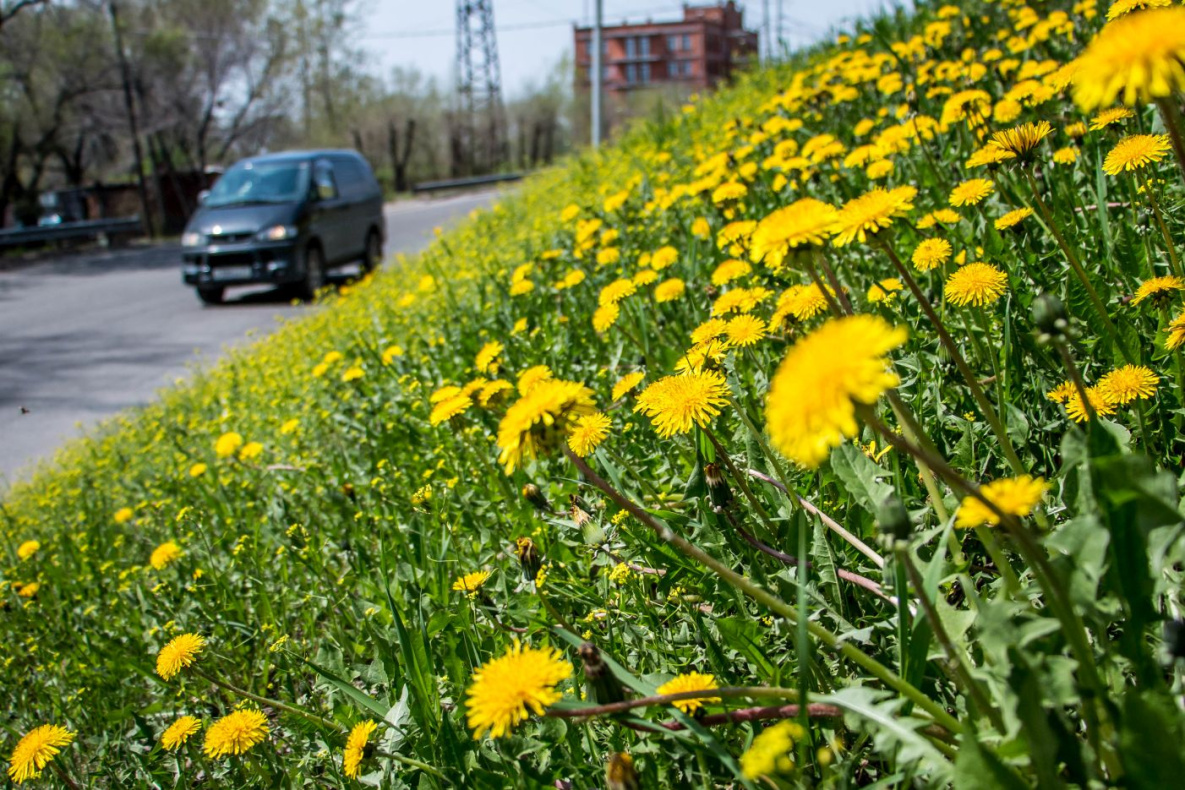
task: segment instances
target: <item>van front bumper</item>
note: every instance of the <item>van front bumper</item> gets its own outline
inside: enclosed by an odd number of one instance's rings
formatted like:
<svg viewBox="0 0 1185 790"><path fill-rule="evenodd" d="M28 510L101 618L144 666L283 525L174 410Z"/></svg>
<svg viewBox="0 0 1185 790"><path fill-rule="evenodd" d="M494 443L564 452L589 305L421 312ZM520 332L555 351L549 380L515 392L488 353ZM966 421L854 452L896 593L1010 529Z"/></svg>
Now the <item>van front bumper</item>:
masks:
<svg viewBox="0 0 1185 790"><path fill-rule="evenodd" d="M269 284L279 284L299 281L303 274L296 244L290 241L273 243L256 243L240 245L212 245L204 247L187 248L183 251L182 271L184 283L188 285L214 287L260 283Z"/></svg>

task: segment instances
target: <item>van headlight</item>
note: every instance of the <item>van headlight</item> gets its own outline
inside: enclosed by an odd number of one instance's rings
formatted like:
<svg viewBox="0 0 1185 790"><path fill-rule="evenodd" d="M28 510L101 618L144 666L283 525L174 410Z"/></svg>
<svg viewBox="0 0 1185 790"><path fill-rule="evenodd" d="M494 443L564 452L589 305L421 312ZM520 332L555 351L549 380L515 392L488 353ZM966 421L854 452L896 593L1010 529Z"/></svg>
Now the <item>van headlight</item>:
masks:
<svg viewBox="0 0 1185 790"><path fill-rule="evenodd" d="M182 234L181 239L181 243L183 247L192 247L199 246L202 242L202 233L189 231Z"/></svg>
<svg viewBox="0 0 1185 790"><path fill-rule="evenodd" d="M264 241L281 241L293 238L297 235L297 229L293 226L276 225L265 229L261 231L257 234L257 239Z"/></svg>

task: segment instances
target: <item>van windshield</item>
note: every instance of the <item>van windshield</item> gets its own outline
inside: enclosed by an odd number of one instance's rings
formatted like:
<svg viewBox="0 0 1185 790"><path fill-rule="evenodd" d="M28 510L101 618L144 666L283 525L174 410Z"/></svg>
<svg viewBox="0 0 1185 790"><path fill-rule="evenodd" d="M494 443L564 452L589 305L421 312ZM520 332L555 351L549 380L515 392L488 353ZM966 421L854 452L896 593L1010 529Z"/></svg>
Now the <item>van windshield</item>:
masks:
<svg viewBox="0 0 1185 790"><path fill-rule="evenodd" d="M308 163L277 162L273 163L242 162L229 169L215 184L208 195L204 205L210 207L265 203L283 203L296 201L308 191Z"/></svg>

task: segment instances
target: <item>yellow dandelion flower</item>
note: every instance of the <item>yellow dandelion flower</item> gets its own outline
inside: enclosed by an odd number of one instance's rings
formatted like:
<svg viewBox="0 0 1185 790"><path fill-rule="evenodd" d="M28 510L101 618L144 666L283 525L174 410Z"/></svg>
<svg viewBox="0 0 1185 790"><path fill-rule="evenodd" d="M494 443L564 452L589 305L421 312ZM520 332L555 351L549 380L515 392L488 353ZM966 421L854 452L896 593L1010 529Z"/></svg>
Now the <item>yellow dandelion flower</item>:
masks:
<svg viewBox="0 0 1185 790"><path fill-rule="evenodd" d="M719 688L716 678L710 674L695 672L681 674L661 685L656 690L657 695L663 695L690 692L711 691ZM689 714L704 706L705 703L712 703L721 701L719 697L701 697L675 701L670 703L683 712Z"/></svg>
<svg viewBox="0 0 1185 790"><path fill-rule="evenodd" d="M973 153L965 162L964 165L967 169L973 169L986 166L994 166L1010 159L1015 158L1015 154L994 145L989 144Z"/></svg>
<svg viewBox="0 0 1185 790"><path fill-rule="evenodd" d="M1103 164L1103 171L1110 175L1116 175L1142 168L1151 163L1157 163L1165 157L1171 148L1169 137L1165 135L1151 134L1129 136L1121 139L1107 155Z"/></svg>
<svg viewBox="0 0 1185 790"><path fill-rule="evenodd" d="M9 777L14 783L19 785L30 779L36 779L59 752L75 740L75 734L62 726L48 724L32 729L19 740L10 756L10 764L7 772Z"/></svg>
<svg viewBox="0 0 1185 790"><path fill-rule="evenodd" d="M40 589L41 585L39 582L32 582L24 584L19 584L17 591L18 595L23 598L30 599L34 597Z"/></svg>
<svg viewBox="0 0 1185 790"><path fill-rule="evenodd" d="M198 718L184 714L175 721L161 734L160 741L162 747L168 751L176 751L201 729L201 722Z"/></svg>
<svg viewBox="0 0 1185 790"><path fill-rule="evenodd" d="M970 304L980 307L995 303L1007 290L1007 275L999 269L989 264L976 262L968 264L954 271L948 278L944 287L946 298L955 305L964 306Z"/></svg>
<svg viewBox="0 0 1185 790"><path fill-rule="evenodd" d="M1070 165L1076 163L1079 155L1077 149L1072 146L1067 146L1055 151L1052 157L1055 164L1064 165Z"/></svg>
<svg viewBox="0 0 1185 790"><path fill-rule="evenodd" d="M1109 6L1106 17L1108 21L1113 20L1139 10L1143 10L1153 8L1162 8L1171 6L1171 0L1117 0Z"/></svg>
<svg viewBox="0 0 1185 790"><path fill-rule="evenodd" d="M540 382L511 406L499 424L497 443L501 451L499 459L508 475L521 464L555 448L568 432L572 421L583 415L595 411L591 390L579 383L553 379Z"/></svg>
<svg viewBox="0 0 1185 790"><path fill-rule="evenodd" d="M1159 383L1159 378L1149 367L1129 364L1109 372L1100 378L1097 387L1108 401L1118 404L1125 404L1137 399L1147 399L1154 396Z"/></svg>
<svg viewBox="0 0 1185 790"><path fill-rule="evenodd" d="M803 735L802 727L795 722L782 721L766 729L754 738L752 744L741 756L740 763L743 774L747 778L756 780L764 776L775 776L791 772L794 767L794 748L795 740Z"/></svg>
<svg viewBox="0 0 1185 790"><path fill-rule="evenodd" d="M512 297L522 296L534 290L535 286L534 281L527 279L513 282L508 290L508 295Z"/></svg>
<svg viewBox="0 0 1185 790"><path fill-rule="evenodd" d="M904 286L900 279L896 278L886 278L870 286L866 294L868 301L872 303L876 303L887 302L893 300L898 292L902 290Z"/></svg>
<svg viewBox="0 0 1185 790"><path fill-rule="evenodd" d="M220 458L227 458L234 455L244 443L243 437L237 432L232 431L222 434L217 440L214 447L216 455Z"/></svg>
<svg viewBox="0 0 1185 790"><path fill-rule="evenodd" d="M1040 501L1048 487L1043 478L1023 475L1015 478L1005 478L993 481L980 487L980 494L1006 516L1021 517L1027 516ZM994 526L1000 524L1000 516L976 497L968 496L962 500L956 516L956 526L963 529L986 525Z"/></svg>
<svg viewBox="0 0 1185 790"><path fill-rule="evenodd" d="M886 178L894 172L895 166L892 160L886 159L871 163L867 168L865 172L867 177L874 182Z"/></svg>
<svg viewBox="0 0 1185 790"><path fill-rule="evenodd" d="M650 262L650 267L656 271L660 271L674 264L678 258L678 252L676 248L667 244L657 250L651 255Z"/></svg>
<svg viewBox="0 0 1185 790"><path fill-rule="evenodd" d="M596 332L603 333L615 324L620 315L620 307L616 302L599 307L594 313L592 319L592 323Z"/></svg>
<svg viewBox="0 0 1185 790"><path fill-rule="evenodd" d="M635 286L639 287L643 287L657 281L660 275L655 271L651 269L645 269L635 274L631 279Z"/></svg>
<svg viewBox="0 0 1185 790"><path fill-rule="evenodd" d="M1185 290L1185 278L1171 275L1149 278L1139 286L1132 300L1132 305L1137 305L1146 300L1150 300L1158 307L1162 306L1178 292Z"/></svg>
<svg viewBox="0 0 1185 790"><path fill-rule="evenodd" d="M953 189L949 197L950 205L957 207L977 205L989 196L994 190L994 183L987 179L977 178L962 182Z"/></svg>
<svg viewBox="0 0 1185 790"><path fill-rule="evenodd" d="M727 403L729 388L722 374L714 371L702 371L666 377L650 385L639 394L634 410L650 418L657 433L663 438L689 432L694 425L705 426L720 413L720 407Z"/></svg>
<svg viewBox="0 0 1185 790"><path fill-rule="evenodd" d="M1013 228L1020 224L1024 220L1033 215L1034 211L1030 208L1025 207L1008 212L994 221L994 227L998 230L1005 230Z"/></svg>
<svg viewBox="0 0 1185 790"><path fill-rule="evenodd" d="M349 779L358 779L361 774L361 764L365 755L370 735L377 729L378 724L370 719L359 723L352 728L347 740L343 756L343 771Z"/></svg>
<svg viewBox="0 0 1185 790"><path fill-rule="evenodd" d="M547 707L560 700L563 694L554 687L572 676L573 668L554 647L532 648L523 646L516 640L507 653L482 665L475 673L467 693L467 720L476 740L488 733L494 738L502 737L527 718L531 712L541 715Z"/></svg>
<svg viewBox="0 0 1185 790"><path fill-rule="evenodd" d="M1119 107L1105 109L1096 114L1090 121L1089 128L1092 132L1102 130L1113 124L1132 118L1135 114L1133 111L1125 107Z"/></svg>
<svg viewBox="0 0 1185 790"><path fill-rule="evenodd" d="M598 266L604 266L620 262L621 255L620 248L610 247L601 250L596 254L595 259Z"/></svg>
<svg viewBox="0 0 1185 790"><path fill-rule="evenodd" d="M755 344L765 337L767 325L761 318L747 314L743 314L733 318L727 322L726 331L729 347L747 347Z"/></svg>
<svg viewBox="0 0 1185 790"><path fill-rule="evenodd" d="M1112 104L1118 100L1129 106L1147 103L1185 89L1185 8L1173 7L1145 11L1124 16L1106 24L1077 60L1078 67L1074 77L1074 98L1080 109L1090 111Z"/></svg>
<svg viewBox="0 0 1185 790"><path fill-rule="evenodd" d="M663 303L675 300L681 297L685 291L685 284L683 280L676 278L672 278L664 281L655 287L654 292L655 301L659 303Z"/></svg>
<svg viewBox="0 0 1185 790"><path fill-rule="evenodd" d="M759 287L755 288L735 288L720 295L713 304L712 314L716 316L723 315L733 312L745 313L752 311L773 293L767 289Z"/></svg>
<svg viewBox="0 0 1185 790"><path fill-rule="evenodd" d="M628 296L633 295L636 291L636 287L632 280L623 278L615 281L605 286L600 292L598 299L598 304L602 307L609 305L615 305Z"/></svg>
<svg viewBox="0 0 1185 790"><path fill-rule="evenodd" d="M736 259L729 259L720 264L713 272L711 276L711 280L714 285L722 286L732 281L748 275L752 270L751 265L744 261Z"/></svg>
<svg viewBox="0 0 1185 790"><path fill-rule="evenodd" d="M384 365L390 365L396 357L405 355L402 347L398 345L392 345L384 350L381 355L381 360Z"/></svg>
<svg viewBox="0 0 1185 790"><path fill-rule="evenodd" d="M554 375L548 366L544 365L536 365L527 369L520 374L517 379L517 388L520 395L526 395L530 393L536 385L542 382L553 379Z"/></svg>
<svg viewBox="0 0 1185 790"><path fill-rule="evenodd" d="M477 393L477 403L483 407L488 407L499 394L515 389L510 382L503 380L494 380L484 384Z"/></svg>
<svg viewBox="0 0 1185 790"><path fill-rule="evenodd" d="M1076 385L1071 380L1065 380L1052 390L1046 393L1047 399L1059 404L1063 404L1067 402L1070 397L1076 393Z"/></svg>
<svg viewBox="0 0 1185 790"><path fill-rule="evenodd" d="M437 403L429 414L429 421L432 426L437 426L462 414L472 406L472 400L468 395L460 394Z"/></svg>
<svg viewBox="0 0 1185 790"><path fill-rule="evenodd" d="M914 187L906 186L889 190L876 188L846 203L836 216L833 230L835 235L831 243L838 248L855 241L864 242L871 236L890 226L895 218L903 215L913 208L912 200L916 197L917 191Z"/></svg>
<svg viewBox="0 0 1185 790"><path fill-rule="evenodd" d="M498 364L501 356L504 350L504 345L500 342L496 341L492 341L484 344L475 357L474 365L476 370L481 373L487 373L496 374L498 370Z"/></svg>
<svg viewBox="0 0 1185 790"><path fill-rule="evenodd" d="M23 561L27 560L35 554L41 547L41 543L36 540L29 540L20 544L17 550L17 555L19 560Z"/></svg>
<svg viewBox="0 0 1185 790"><path fill-rule="evenodd" d="M698 345L717 338L724 336L727 330L728 323L726 319L717 317L708 319L691 332L690 336L693 344Z"/></svg>
<svg viewBox="0 0 1185 790"><path fill-rule="evenodd" d="M1168 334L1165 344L1166 349L1171 351L1180 348L1185 342L1185 312L1183 312L1172 320L1168 327Z"/></svg>
<svg viewBox="0 0 1185 790"><path fill-rule="evenodd" d="M365 370L361 367L356 365L348 368L342 373L341 380L342 382L347 383L361 379L365 376Z"/></svg>
<svg viewBox="0 0 1185 790"><path fill-rule="evenodd" d="M607 438L611 424L610 418L599 412L593 412L577 419L567 440L568 445L573 453L583 458L589 455Z"/></svg>
<svg viewBox="0 0 1185 790"><path fill-rule="evenodd" d="M711 232L711 226L705 217L700 217L695 219L691 226L691 231L694 236L701 238L706 238L710 236Z"/></svg>
<svg viewBox="0 0 1185 790"><path fill-rule="evenodd" d="M751 237L750 257L755 262L763 263L775 272L781 269L785 260L794 249L821 245L830 237L838 212L833 206L812 198L803 198L768 215L759 222Z"/></svg>
<svg viewBox="0 0 1185 790"><path fill-rule="evenodd" d="M199 461L191 466L188 471L189 476L193 478L198 478L205 474L208 469L208 464Z"/></svg>
<svg viewBox="0 0 1185 790"><path fill-rule="evenodd" d="M481 570L466 574L457 578L452 585L452 590L454 591L467 593L470 598L474 598L480 589L492 575L492 572L487 570Z"/></svg>
<svg viewBox="0 0 1185 790"><path fill-rule="evenodd" d="M928 229L937 225L949 225L954 224L960 221L961 217L958 213L950 209L938 209L920 218L917 224L918 229Z"/></svg>
<svg viewBox="0 0 1185 790"><path fill-rule="evenodd" d="M1041 141L1053 131L1051 124L1047 121L1042 121L1025 123L1012 128L994 133L991 139L991 145L1010 153L1015 157L1022 160L1028 159Z"/></svg>
<svg viewBox="0 0 1185 790"><path fill-rule="evenodd" d="M1115 413L1115 403L1111 401L1107 393L1096 386L1086 388L1086 394L1090 404L1097 416L1108 416ZM1071 393L1066 401L1065 408L1068 416L1075 422L1085 422L1089 417L1085 406L1076 388Z"/></svg>
<svg viewBox="0 0 1185 790"><path fill-rule="evenodd" d="M129 507L122 507L113 514L113 519L115 523L121 525L126 523L132 519L134 515L134 511Z"/></svg>
<svg viewBox="0 0 1185 790"><path fill-rule="evenodd" d="M939 238L932 238L921 241L912 253L911 260L916 269L920 271L928 271L944 264L949 260L952 254L952 246L947 240Z"/></svg>
<svg viewBox="0 0 1185 790"><path fill-rule="evenodd" d="M857 433L856 404L871 405L886 391L897 386L899 379L890 369L886 354L906 342L907 334L905 328L895 327L876 315L857 315L829 320L794 345L783 360L771 382L766 405L767 429L775 447L787 457L808 468L814 468L827 458L832 448Z"/></svg>
<svg viewBox="0 0 1185 790"><path fill-rule="evenodd" d="M170 564L178 559L182 556L183 552L179 545L173 541L168 541L156 547L151 554L150 559L150 565L157 570L162 570Z"/></svg>
<svg viewBox="0 0 1185 790"><path fill-rule="evenodd" d="M184 633L179 635L166 644L158 653L156 664L156 671L159 676L166 680L172 679L183 669L195 663L206 645L206 641L202 636L192 633Z"/></svg>
<svg viewBox="0 0 1185 790"><path fill-rule="evenodd" d="M621 378L614 384L611 395L611 400L615 402L620 399L627 393L633 390L645 378L645 371L636 371L627 374Z"/></svg>
<svg viewBox="0 0 1185 790"><path fill-rule="evenodd" d="M203 750L207 757L214 758L244 754L265 739L269 733L266 716L258 710L245 709L234 711L215 722L207 729L203 746Z"/></svg>
<svg viewBox="0 0 1185 790"><path fill-rule="evenodd" d="M263 450L263 445L255 440L247 443L239 450L239 459L246 461L252 460L260 456Z"/></svg>
<svg viewBox="0 0 1185 790"><path fill-rule="evenodd" d="M429 397L429 403L436 404L445 401L463 393L461 387L454 385L445 385L434 391Z"/></svg>
<svg viewBox="0 0 1185 790"><path fill-rule="evenodd" d="M711 198L713 203L718 205L724 203L741 199L747 194L747 186L738 182L733 181L723 183L713 191Z"/></svg>

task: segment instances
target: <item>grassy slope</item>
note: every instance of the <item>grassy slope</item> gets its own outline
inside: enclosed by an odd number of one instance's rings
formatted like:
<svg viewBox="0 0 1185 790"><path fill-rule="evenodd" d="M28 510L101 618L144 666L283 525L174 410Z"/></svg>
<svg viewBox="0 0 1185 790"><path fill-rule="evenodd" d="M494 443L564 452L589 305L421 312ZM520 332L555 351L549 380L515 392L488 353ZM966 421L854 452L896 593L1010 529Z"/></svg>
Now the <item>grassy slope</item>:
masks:
<svg viewBox="0 0 1185 790"><path fill-rule="evenodd" d="M275 715L272 739L245 760L214 763L192 751L184 770L155 744L160 732L179 713L217 717L238 699L196 679L166 684L152 673L155 652L176 631L198 631L212 640L204 670L256 694L286 701L347 726L375 712L328 675L347 679L384 710L407 694L401 734L384 747L437 767L460 786L549 785L560 777L595 787L605 752L629 748L653 786L727 780L751 733L745 727L717 732L720 740L645 738L609 725L531 724L507 742L473 742L460 705L474 667L503 652L512 637L499 623L525 629L532 645L547 641L555 620L521 578L512 551L515 537L532 536L549 566L544 590L554 609L647 681L692 669L713 672L726 684L798 684L797 632L654 539L595 492L562 460L543 460L508 478L497 465L494 441L503 404L471 409L453 423L431 427L429 396L441 386L475 380L474 357L488 340L505 344L499 376L509 381L535 364L593 388L603 409L620 374L645 368L648 383L675 369L692 330L712 313L711 272L727 253L691 230L705 216L717 231L726 221L703 193L647 209L655 191L704 177L697 165L737 142L728 127L776 112L769 100L791 85L812 83L807 54L784 66L755 73L680 117L634 129L620 145L528 180L519 193L438 240L429 251L330 300L327 310L287 326L60 455L52 468L6 495L3 581L42 584L32 602L6 592L0 672L9 739L46 720L70 725L80 740L63 758L73 774L98 787L171 786L213 776L228 786L343 786L338 738L290 714ZM697 451L688 437L659 442L646 420L616 407L612 437L596 464L704 547L792 602L798 594L791 569L753 552L698 499L681 500ZM799 603L894 667L904 659L891 606L834 579L831 562L892 585L868 560L765 490L756 493L776 522L764 538L781 548L807 545L821 571ZM903 361L906 395L959 466L993 477L1004 469L983 423L958 417L973 408L966 393L938 392L943 374L931 338L920 328ZM896 157L892 183L919 187L918 214L940 206L975 141L959 127L935 145L921 145ZM625 301L616 327L600 335L590 325L601 287L638 271L638 257L669 243L679 260L660 277L681 277L689 286L682 300L655 305L646 287ZM1039 394L1060 380L1056 365L1029 369L1011 392L1029 410L1025 459L1051 474L1065 421ZM799 330L792 326L751 350L730 355L724 366L742 409L759 422L767 379ZM848 475L796 476L802 491L870 542L874 532L871 506ZM831 132L852 148L856 123L896 106L869 83L849 102L801 112L809 124L795 139ZM974 257L977 243L1011 265L1048 264L1055 252L1048 238L1029 235L1015 249L971 211L954 241ZM572 222L560 218L569 203L619 232L620 263L597 266L594 249L576 254ZM870 187L861 169L836 166L803 189L838 205ZM955 60L964 45L987 49L991 32L1009 25L999 5L975 5L989 20L959 28L940 53ZM725 444L754 467L772 468L739 417L730 411L713 428ZM561 509L577 494L592 526L539 514L518 492L532 481ZM926 497L907 461L893 454L878 471L916 508ZM791 198L772 189L775 172L758 171L743 215L757 219ZM889 272L863 249L844 250L855 295ZM262 454L246 462L216 457L215 441L229 430L262 444ZM831 781L872 769L892 776L892 761L859 767L873 745L857 737ZM385 786L433 786L435 780L388 760L369 760L366 769L386 771ZM1065 175L1065 186L1090 190L1104 143L1087 142L1082 165ZM823 688L863 674L850 665L819 657L810 670ZM937 695L948 693L937 664L924 662L926 642L909 676ZM495 572L476 601L451 590L455 577L485 567ZM907 37L913 21L879 19L868 51ZM183 546L182 559L158 572L148 564L154 547L169 539ZM1082 45L1054 39L1023 56L1066 60ZM606 574L620 560L663 571L614 582ZM507 296L514 270L527 262L535 289L522 297ZM758 269L744 284L779 290L793 282ZM559 291L551 285L575 268L588 275L582 285ZM1024 311L1034 289L1025 281L1004 320ZM998 98L1012 82L989 71L983 85ZM18 561L16 547L31 538L43 544L31 560ZM604 199L629 189L624 208L605 212ZM1013 337L1007 354L1035 353L1029 340ZM1140 249L1118 235L1108 252ZM922 110L937 117L942 96L926 100ZM810 55L816 64L838 52L826 48ZM901 251L922 236L906 228ZM852 474L874 489L861 462ZM917 327L916 309L899 319Z"/></svg>

